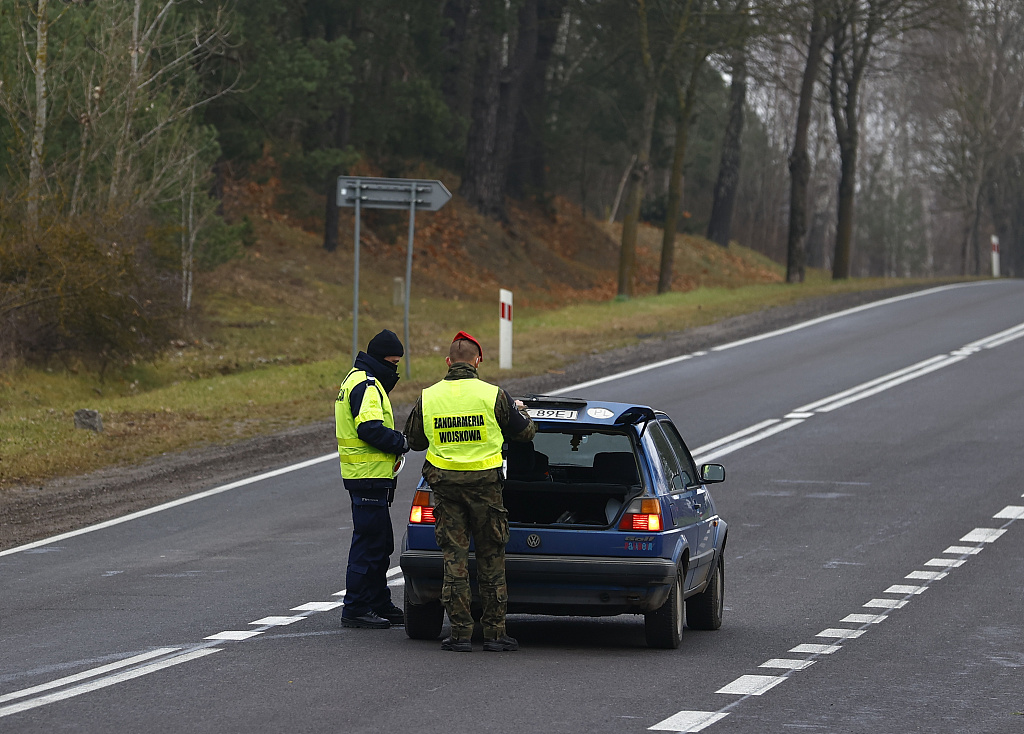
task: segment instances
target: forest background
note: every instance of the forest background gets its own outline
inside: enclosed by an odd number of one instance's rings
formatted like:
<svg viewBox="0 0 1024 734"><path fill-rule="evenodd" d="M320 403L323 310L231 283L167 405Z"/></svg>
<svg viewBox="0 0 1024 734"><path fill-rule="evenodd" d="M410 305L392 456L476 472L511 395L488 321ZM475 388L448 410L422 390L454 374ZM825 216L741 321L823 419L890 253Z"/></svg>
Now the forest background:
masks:
<svg viewBox="0 0 1024 734"><path fill-rule="evenodd" d="M632 307L630 318L651 321L650 308L677 307L658 331L684 323L678 308L702 309L718 296L679 301L699 286L811 281L822 271L834 280L988 275L990 240L999 237L1003 275L1021 275L1024 257L1024 9L1018 0L182 0L0 0L0 354L8 419L34 422L25 405L58 415L78 391L110 392L109 377L137 392L169 382L166 371L227 375L284 364L321 364L327 347L303 345L302 314L315 312L350 326L344 293L351 294L352 217L333 203L338 175L439 178L459 195L446 210L417 219L417 275L433 283L419 298L425 349L436 348L428 317L514 284L525 308L593 302L592 324L615 322L599 304L655 293L677 298ZM380 303L368 303L367 326L394 325L391 276L400 273L407 224L403 214L367 213L364 234ZM175 426L194 394L143 410L111 407L126 438ZM266 335L264 346L232 351L225 329ZM85 377L72 387L46 379L54 371ZM556 311L567 328L545 339L570 339L574 315ZM45 443L85 441L51 430Z"/></svg>

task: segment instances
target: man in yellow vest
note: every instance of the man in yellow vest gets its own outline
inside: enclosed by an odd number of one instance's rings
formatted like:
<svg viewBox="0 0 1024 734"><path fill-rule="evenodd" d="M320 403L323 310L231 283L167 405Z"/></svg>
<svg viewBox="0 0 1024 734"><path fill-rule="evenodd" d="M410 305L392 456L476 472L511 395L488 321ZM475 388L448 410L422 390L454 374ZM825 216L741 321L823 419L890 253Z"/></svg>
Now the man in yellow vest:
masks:
<svg viewBox="0 0 1024 734"><path fill-rule="evenodd" d="M394 418L388 394L399 380L397 365L405 350L395 333L385 329L371 339L365 352L360 352L343 382L335 404L336 429L343 482L351 497L353 525L352 541L348 560L342 626L381 629L404 623L404 614L392 601L386 577L394 547L394 536L389 510L396 486L395 467L397 458L409 450L409 445L403 434L394 429Z"/></svg>
<svg viewBox="0 0 1024 734"><path fill-rule="evenodd" d="M507 514L503 504L502 444L506 441L532 441L537 429L520 401L513 401L506 391L479 379L477 369L483 358L479 341L461 330L453 341L446 362L449 368L446 378L423 391L407 422L405 433L412 449L427 451L422 473L434 493L435 536L444 556L442 601L451 622L451 635L442 641L442 650L470 653L474 622L470 611L471 595L468 561L471 538L475 543L478 588L481 600L485 651L517 651L519 643L507 634L505 623L507 596L504 561L509 532Z"/></svg>

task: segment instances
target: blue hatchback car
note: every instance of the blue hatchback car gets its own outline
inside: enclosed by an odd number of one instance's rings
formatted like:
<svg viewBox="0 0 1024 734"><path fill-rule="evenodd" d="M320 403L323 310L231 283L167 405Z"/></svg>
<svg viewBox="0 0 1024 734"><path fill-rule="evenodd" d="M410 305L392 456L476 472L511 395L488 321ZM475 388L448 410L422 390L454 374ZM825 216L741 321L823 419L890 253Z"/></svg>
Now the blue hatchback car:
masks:
<svg viewBox="0 0 1024 734"><path fill-rule="evenodd" d="M705 464L698 468L676 427L665 413L644 406L558 397L530 396L521 398L539 428L533 442L507 444L504 503L509 512L510 538L505 550L509 613L597 616L643 613L647 645L658 648L678 648L685 624L692 629L719 629L724 609L724 556L728 526L718 515L706 485L724 481L725 471L721 464ZM434 537L432 492L422 480L415 494L399 561L405 577L406 633L413 639L437 639L443 626L444 612L440 601L443 573L442 556ZM475 565L471 554L470 575L475 587Z"/></svg>

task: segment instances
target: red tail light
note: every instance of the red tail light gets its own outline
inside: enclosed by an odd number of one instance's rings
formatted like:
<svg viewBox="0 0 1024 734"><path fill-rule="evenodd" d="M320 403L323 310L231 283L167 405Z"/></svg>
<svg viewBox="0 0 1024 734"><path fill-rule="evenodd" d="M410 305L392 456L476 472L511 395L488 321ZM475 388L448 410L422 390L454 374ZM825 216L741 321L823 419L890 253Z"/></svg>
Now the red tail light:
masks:
<svg viewBox="0 0 1024 734"><path fill-rule="evenodd" d="M431 492L418 489L415 493L411 509L409 522L415 524L435 524L434 510L431 498Z"/></svg>
<svg viewBox="0 0 1024 734"><path fill-rule="evenodd" d="M622 517L618 526L619 530L656 532L663 530L660 502L656 499L644 499L633 501Z"/></svg>

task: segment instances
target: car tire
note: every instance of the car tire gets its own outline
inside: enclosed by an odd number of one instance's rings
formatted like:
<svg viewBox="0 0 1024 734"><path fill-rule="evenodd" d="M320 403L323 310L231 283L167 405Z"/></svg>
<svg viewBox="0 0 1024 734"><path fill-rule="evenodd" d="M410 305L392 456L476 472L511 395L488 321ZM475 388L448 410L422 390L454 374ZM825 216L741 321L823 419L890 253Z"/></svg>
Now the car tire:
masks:
<svg viewBox="0 0 1024 734"><path fill-rule="evenodd" d="M724 555L720 554L707 586L703 592L686 601L686 625L692 629L709 630L716 630L721 627L724 609Z"/></svg>
<svg viewBox="0 0 1024 734"><path fill-rule="evenodd" d="M661 607L645 614L645 635L648 646L653 648L668 649L677 649L681 644L684 620L683 581L684 575L681 568L677 568L675 580L667 600Z"/></svg>
<svg viewBox="0 0 1024 734"><path fill-rule="evenodd" d="M425 640L436 640L440 635L444 620L444 609L440 601L436 600L425 604L411 604L407 599L404 603L405 623L405 630L408 637L412 639Z"/></svg>

